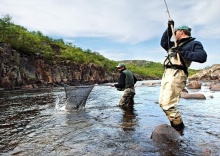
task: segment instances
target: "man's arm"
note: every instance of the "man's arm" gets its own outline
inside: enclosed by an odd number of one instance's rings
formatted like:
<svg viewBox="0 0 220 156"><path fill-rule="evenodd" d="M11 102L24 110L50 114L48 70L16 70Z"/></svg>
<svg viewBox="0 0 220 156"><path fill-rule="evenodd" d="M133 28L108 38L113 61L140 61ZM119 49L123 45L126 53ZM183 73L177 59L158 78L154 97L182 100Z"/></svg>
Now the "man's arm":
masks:
<svg viewBox="0 0 220 156"><path fill-rule="evenodd" d="M136 79L135 75L133 75L134 83L134 85L137 81L137 77Z"/></svg>
<svg viewBox="0 0 220 156"><path fill-rule="evenodd" d="M174 45L174 42L170 41L170 40L172 36L172 32L171 28L168 27L164 33L163 34L161 40L161 45L167 52L169 49L170 48Z"/></svg>
<svg viewBox="0 0 220 156"><path fill-rule="evenodd" d="M117 84L115 84L113 85L117 88L124 88L125 86L125 81L126 77L125 73L122 72L120 75L119 80Z"/></svg>
<svg viewBox="0 0 220 156"><path fill-rule="evenodd" d="M190 46L190 50L186 49L188 50L184 50L184 48L181 52L181 56L183 56L183 58L186 58L192 61L193 61L197 62L202 63L206 62L207 58L207 54L205 50L203 48L202 44L200 42L196 41L194 41Z"/></svg>

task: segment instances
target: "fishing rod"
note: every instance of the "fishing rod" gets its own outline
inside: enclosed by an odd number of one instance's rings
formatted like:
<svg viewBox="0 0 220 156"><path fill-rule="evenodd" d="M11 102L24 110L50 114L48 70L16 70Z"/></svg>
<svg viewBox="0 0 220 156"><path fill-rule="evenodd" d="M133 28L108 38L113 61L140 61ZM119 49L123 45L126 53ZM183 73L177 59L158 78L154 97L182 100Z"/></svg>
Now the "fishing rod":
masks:
<svg viewBox="0 0 220 156"><path fill-rule="evenodd" d="M174 25L171 24L170 26L171 26L172 33L174 41L174 46L177 47L177 42L175 36ZM164 0L167 11L166 12L168 13L169 19L172 19L169 12L168 6L166 2L166 0ZM180 57L178 53L177 52L177 57L179 65L181 64Z"/></svg>

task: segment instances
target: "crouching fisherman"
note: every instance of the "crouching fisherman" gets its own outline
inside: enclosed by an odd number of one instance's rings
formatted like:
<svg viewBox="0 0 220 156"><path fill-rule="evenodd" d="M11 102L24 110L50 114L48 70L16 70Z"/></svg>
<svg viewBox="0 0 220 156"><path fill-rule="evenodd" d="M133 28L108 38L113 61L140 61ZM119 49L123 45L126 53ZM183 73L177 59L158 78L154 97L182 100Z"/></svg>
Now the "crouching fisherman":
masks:
<svg viewBox="0 0 220 156"><path fill-rule="evenodd" d="M184 128L184 124L181 115L177 109L176 105L179 101L181 92L185 87L188 75L188 67L191 65L192 61L202 63L206 62L207 56L202 44L198 41L191 37L191 29L187 26L179 26L175 31L175 37L177 45L176 48L174 42L170 41L172 34L172 30L171 25L175 26L174 25L174 21L170 19L168 22L168 27L164 33L161 39L161 46L167 51L168 55L164 62L164 68L165 68L161 83L159 102L160 106L163 110L168 118L170 122L172 127L181 133L182 133Z"/></svg>
<svg viewBox="0 0 220 156"><path fill-rule="evenodd" d="M116 66L119 72L120 72L120 76L117 84L111 84L112 87L116 87L118 91L124 91L124 92L119 103L119 107L120 106L124 108L129 106L133 106L134 102L134 98L135 92L134 84L137 82L137 78L134 75L130 70L126 69L126 67L124 63L119 63L118 66Z"/></svg>

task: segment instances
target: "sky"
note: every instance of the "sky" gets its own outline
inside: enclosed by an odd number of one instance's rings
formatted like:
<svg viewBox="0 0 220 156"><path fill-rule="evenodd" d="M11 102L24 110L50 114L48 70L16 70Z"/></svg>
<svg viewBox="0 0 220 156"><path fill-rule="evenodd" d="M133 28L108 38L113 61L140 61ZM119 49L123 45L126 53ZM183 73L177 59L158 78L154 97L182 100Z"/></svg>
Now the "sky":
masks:
<svg viewBox="0 0 220 156"><path fill-rule="evenodd" d="M85 50L89 49L94 52L98 52L105 57L111 60L117 61L126 60L143 60L157 62L163 62L167 52L160 46L161 37L167 26L167 22L169 17L164 0L88 0L4 0L0 0L0 14L1 18L8 13L12 18L13 23L24 27L31 31L40 31L45 35L57 39L62 38L66 43L70 43ZM202 64L193 62L190 68L195 69L200 69L211 66L214 64L220 64L220 57L219 53L220 49L220 8L220 0L166 0L170 16L175 22L175 27L182 25L187 25L192 28L192 36L202 43L204 48L208 55L207 62Z"/></svg>

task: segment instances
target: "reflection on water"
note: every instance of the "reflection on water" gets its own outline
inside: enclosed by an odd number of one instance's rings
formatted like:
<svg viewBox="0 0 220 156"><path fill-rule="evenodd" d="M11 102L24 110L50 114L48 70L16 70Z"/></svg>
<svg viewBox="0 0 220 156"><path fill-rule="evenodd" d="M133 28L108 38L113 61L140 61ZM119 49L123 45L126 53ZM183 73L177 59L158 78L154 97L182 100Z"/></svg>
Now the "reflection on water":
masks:
<svg viewBox="0 0 220 156"><path fill-rule="evenodd" d="M113 88L106 86L95 86L92 91L88 99L84 110L76 111L65 111L65 95L64 88L54 88L53 90L45 89L25 91L0 91L0 155L89 155L91 156L102 155L184 155L188 156L195 155L218 155L220 148L220 132L219 127L220 115L219 111L220 107L218 103L220 99L220 92L210 92L207 88L203 87L201 91L207 98L207 100L189 100L181 99L178 108L182 114L186 127L183 138L179 142L162 145L158 145L150 139L151 134L155 127L165 123L169 124L167 118L157 103L159 94L159 87L148 87L140 85L143 82L138 82L138 87L136 87L135 103L133 107L126 109L121 109L118 105L122 92L118 92ZM209 98L211 94L215 98Z"/></svg>
<svg viewBox="0 0 220 156"><path fill-rule="evenodd" d="M135 125L137 124L136 115L134 111L135 111L133 106L127 106L126 108L122 108L123 112L122 124L121 125L123 130L126 131L134 131L135 129Z"/></svg>

